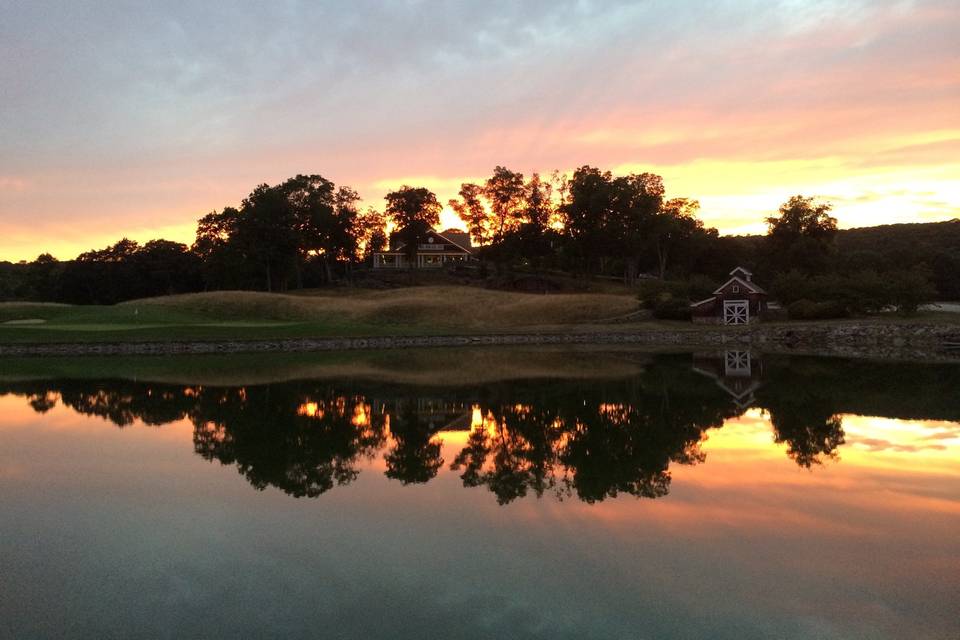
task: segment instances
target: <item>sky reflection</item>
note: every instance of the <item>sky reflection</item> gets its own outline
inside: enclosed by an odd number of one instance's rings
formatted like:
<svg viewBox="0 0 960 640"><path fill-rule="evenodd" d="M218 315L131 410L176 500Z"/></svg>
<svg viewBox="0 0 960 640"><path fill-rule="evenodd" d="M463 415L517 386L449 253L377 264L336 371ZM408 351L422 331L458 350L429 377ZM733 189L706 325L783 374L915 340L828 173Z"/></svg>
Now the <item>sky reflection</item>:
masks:
<svg viewBox="0 0 960 640"><path fill-rule="evenodd" d="M230 463L198 455L195 422L181 417L153 425L170 407L150 405L150 424L137 417L120 429L112 420L140 410L135 403L108 417L79 414L83 387L59 386L75 407L58 404L38 414L21 387L0 396L0 620L0 637L116 636L223 637L270 635L313 638L319 629L334 629L343 637L415 638L435 633L458 638L710 637L715 638L942 638L956 632L960 568L960 451L953 436L960 423L944 419L880 418L841 413L845 439L832 457L806 468L789 455L767 410L755 408L706 427L698 444L703 463L669 465L669 493L653 500L625 494L585 502L573 494L546 491L501 503L482 487L465 488L462 473L450 467L477 432L515 437L468 401L466 428L427 430L425 442L440 444L436 476L389 476L389 453L419 437L394 389L324 395L321 386L288 383L297 391L288 397L274 384L269 398L296 407L314 404L309 428L372 434L379 410L395 417L369 456L358 457L355 478L314 498L295 499L273 485L254 491L243 465L268 463L241 455ZM524 401L485 404L508 420L535 417L542 408L532 390L559 384L543 381L530 388L514 381L509 392ZM465 402L423 387L419 413L445 423ZM562 449L581 436L576 429L560 433L558 479L593 469ZM626 398L609 380L587 383L605 389L602 416L615 416ZM263 389L246 388L253 418L266 417ZM536 440L507 451L533 465ZM138 394L113 382L99 385L126 402ZM232 421L221 423L240 448L239 432L250 427ZM697 394L708 407L714 385L708 378ZM334 423L317 420L320 407L344 420ZM658 374L644 385L674 370L647 366ZM302 445L322 455L315 439ZM168 386L165 402L180 402ZM266 433L285 434L268 422ZM425 452L423 442L406 451Z"/></svg>

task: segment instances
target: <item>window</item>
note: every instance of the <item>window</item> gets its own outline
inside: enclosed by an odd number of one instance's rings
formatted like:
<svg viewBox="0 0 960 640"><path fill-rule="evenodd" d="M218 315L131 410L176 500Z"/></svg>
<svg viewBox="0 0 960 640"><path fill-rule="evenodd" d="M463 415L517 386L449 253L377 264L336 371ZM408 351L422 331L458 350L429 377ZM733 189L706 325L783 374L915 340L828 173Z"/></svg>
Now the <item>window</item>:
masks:
<svg viewBox="0 0 960 640"><path fill-rule="evenodd" d="M738 285L734 285L732 288L732 293L740 293L740 288Z"/></svg>

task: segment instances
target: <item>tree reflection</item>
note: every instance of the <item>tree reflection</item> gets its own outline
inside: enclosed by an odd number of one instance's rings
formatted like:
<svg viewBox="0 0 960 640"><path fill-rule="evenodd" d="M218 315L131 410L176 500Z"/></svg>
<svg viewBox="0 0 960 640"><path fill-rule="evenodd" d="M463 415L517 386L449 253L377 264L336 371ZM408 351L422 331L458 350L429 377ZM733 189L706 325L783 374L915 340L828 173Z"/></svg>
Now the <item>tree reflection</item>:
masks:
<svg viewBox="0 0 960 640"><path fill-rule="evenodd" d="M538 497L556 485L555 472L557 461L556 449L566 433L566 428L556 411L546 407L516 404L510 406L484 409L478 405L475 411L475 417L467 444L454 460L451 470L462 470L461 478L465 487L487 486L496 496L499 504L505 504L532 491Z"/></svg>
<svg viewBox="0 0 960 640"><path fill-rule="evenodd" d="M205 458L235 465L254 487L261 490L272 485L295 497L317 497L335 486L349 483L358 476L357 462L362 458L371 458L386 440L382 424L375 423L370 415L369 406L362 397L343 395L332 389L311 389L306 393L296 385L284 384L221 390L200 394L197 412L193 414L195 451Z"/></svg>
<svg viewBox="0 0 960 640"><path fill-rule="evenodd" d="M385 476L399 480L404 484L425 483L435 477L444 461L441 455L441 442L433 437L434 433L429 424L421 419L415 398L408 398L397 403L397 410L391 415L390 430L394 443L385 456L387 467Z"/></svg>
<svg viewBox="0 0 960 640"><path fill-rule="evenodd" d="M481 390L450 387L420 388L391 384L301 381L240 387L163 384L118 380L0 381L0 394L22 395L34 411L46 414L59 404L84 415L97 416L123 428L137 421L157 426L181 420L192 422L194 450L203 458L233 466L258 490L273 486L295 497L315 497L354 480L365 463L381 457L387 477L405 484L430 482L444 465L443 440L459 430L465 444L453 454L449 466L467 487L485 487L501 505L529 495L569 497L592 503L625 494L646 498L664 497L671 487L671 466L700 464L705 458L701 445L710 430L754 407L769 412L774 441L785 445L788 457L807 469L835 457L845 438L840 413L949 420L960 419L960 399L952 393L923 394L923 388L949 388L960 382L958 367L931 367L777 357L732 368L722 353L718 356L651 356L641 374L628 379L524 381L487 384Z"/></svg>

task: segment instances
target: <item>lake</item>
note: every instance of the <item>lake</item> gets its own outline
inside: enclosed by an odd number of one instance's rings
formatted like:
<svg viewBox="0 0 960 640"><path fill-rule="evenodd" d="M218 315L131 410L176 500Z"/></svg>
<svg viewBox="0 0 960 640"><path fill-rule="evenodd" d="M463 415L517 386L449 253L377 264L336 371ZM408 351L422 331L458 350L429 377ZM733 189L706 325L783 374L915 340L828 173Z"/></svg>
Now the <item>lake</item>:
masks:
<svg viewBox="0 0 960 640"><path fill-rule="evenodd" d="M37 359L0 362L0 638L887 638L960 638L960 365L894 363L736 352L658 353L626 349L490 348L355 353L123 359Z"/></svg>

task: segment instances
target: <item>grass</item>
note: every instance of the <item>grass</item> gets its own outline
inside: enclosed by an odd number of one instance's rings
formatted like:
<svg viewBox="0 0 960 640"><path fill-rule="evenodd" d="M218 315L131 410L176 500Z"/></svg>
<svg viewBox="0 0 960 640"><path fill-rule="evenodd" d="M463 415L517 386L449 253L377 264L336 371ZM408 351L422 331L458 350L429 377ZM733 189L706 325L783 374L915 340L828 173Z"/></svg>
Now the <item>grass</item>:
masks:
<svg viewBox="0 0 960 640"><path fill-rule="evenodd" d="M314 337L406 335L439 335L520 332L624 331L651 329L695 331L716 328L684 322L652 321L617 324L606 321L638 310L637 298L629 292L606 292L539 294L510 292L449 285L411 287L385 290L321 291L292 295L234 291L181 295L138 300L111 306L78 306L30 303L0 303L0 343L51 343L147 341L244 340ZM960 314L929 311L907 318L889 314L875 318L825 322L882 322L960 324Z"/></svg>
<svg viewBox="0 0 960 640"><path fill-rule="evenodd" d="M69 342L105 342L169 340L231 340L337 336L417 335L542 330L556 330L595 323L636 310L636 298L626 294L581 293L544 295L487 290L461 286L431 286L388 290L290 295L249 292L216 292L144 299L111 306L78 306L28 303L0 303L0 343Z"/></svg>

